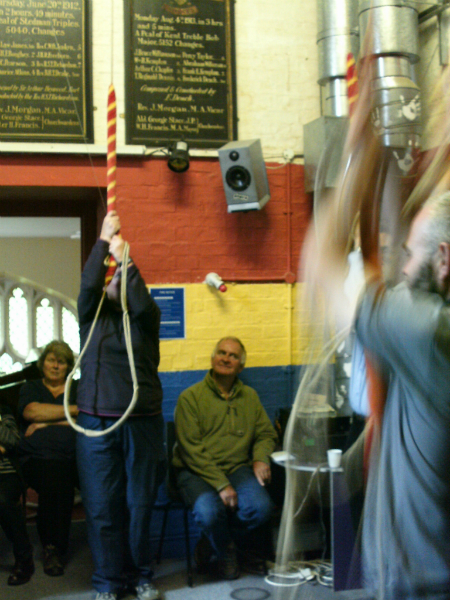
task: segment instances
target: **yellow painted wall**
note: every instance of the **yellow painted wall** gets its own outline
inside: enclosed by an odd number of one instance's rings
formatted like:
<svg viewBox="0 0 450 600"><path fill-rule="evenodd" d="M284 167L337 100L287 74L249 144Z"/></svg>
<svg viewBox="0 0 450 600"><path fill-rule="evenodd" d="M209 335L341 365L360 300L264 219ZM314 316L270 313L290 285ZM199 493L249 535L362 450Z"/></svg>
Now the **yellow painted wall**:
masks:
<svg viewBox="0 0 450 600"><path fill-rule="evenodd" d="M188 284L184 286L169 286L185 288L186 340L161 340L161 362L159 370L168 372L203 369L208 368L212 349L219 339L227 335L233 335L239 337L246 347L248 357L246 367L266 367L305 364L309 359L309 314L305 307L297 304L298 291L302 284L228 284L228 292L222 293L204 284Z"/></svg>

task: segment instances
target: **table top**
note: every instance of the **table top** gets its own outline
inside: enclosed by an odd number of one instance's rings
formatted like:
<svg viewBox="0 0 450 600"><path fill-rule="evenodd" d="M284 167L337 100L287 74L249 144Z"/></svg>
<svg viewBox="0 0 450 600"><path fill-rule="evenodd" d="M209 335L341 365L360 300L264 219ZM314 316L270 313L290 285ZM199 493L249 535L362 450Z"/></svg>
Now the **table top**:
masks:
<svg viewBox="0 0 450 600"><path fill-rule="evenodd" d="M343 472L343 467L330 468L327 463L307 463L299 461L295 456L285 451L278 451L271 454L271 458L276 464L296 470L308 472L313 472L317 471L322 472Z"/></svg>

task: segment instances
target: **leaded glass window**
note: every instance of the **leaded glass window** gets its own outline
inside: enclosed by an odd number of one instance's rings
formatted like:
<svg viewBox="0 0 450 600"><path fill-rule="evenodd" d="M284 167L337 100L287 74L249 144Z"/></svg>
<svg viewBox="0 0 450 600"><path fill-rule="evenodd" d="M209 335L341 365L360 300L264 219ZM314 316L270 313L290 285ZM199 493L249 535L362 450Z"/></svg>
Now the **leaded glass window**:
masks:
<svg viewBox="0 0 450 600"><path fill-rule="evenodd" d="M6 374L21 370L23 366L20 362L14 362L12 358L9 354L5 353L0 357L0 374Z"/></svg>
<svg viewBox="0 0 450 600"><path fill-rule="evenodd" d="M16 287L12 292L8 300L9 328L8 337L11 345L18 355L25 358L29 351L28 320L28 303L23 291L20 287Z"/></svg>
<svg viewBox="0 0 450 600"><path fill-rule="evenodd" d="M54 318L54 308L51 304L49 299L45 296L39 303L36 308L36 343L37 347L42 347L54 339L53 332L55 316Z"/></svg>
<svg viewBox="0 0 450 600"><path fill-rule="evenodd" d="M27 280L17 280L4 276L0 276L0 375L7 374L21 369L27 362L27 357L33 355L32 361L46 344L54 339L60 339L68 343L76 356L79 352L79 336L78 321L75 302L59 293L44 289Z"/></svg>
<svg viewBox="0 0 450 600"><path fill-rule="evenodd" d="M63 306L62 309L62 339L68 343L72 349L75 354L79 354L80 350L79 327L77 318L75 314Z"/></svg>

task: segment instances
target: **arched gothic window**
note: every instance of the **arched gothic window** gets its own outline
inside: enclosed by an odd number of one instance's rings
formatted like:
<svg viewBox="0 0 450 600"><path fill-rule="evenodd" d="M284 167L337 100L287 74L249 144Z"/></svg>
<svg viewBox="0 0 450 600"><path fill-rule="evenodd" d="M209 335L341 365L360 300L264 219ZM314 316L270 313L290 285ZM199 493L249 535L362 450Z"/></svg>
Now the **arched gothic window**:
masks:
<svg viewBox="0 0 450 600"><path fill-rule="evenodd" d="M79 355L79 331L76 305L74 301L57 292L43 288L26 279L13 277L5 274L0 274L0 376L20 370L36 350L42 349L46 344L54 339L59 339L68 343L75 355Z"/></svg>

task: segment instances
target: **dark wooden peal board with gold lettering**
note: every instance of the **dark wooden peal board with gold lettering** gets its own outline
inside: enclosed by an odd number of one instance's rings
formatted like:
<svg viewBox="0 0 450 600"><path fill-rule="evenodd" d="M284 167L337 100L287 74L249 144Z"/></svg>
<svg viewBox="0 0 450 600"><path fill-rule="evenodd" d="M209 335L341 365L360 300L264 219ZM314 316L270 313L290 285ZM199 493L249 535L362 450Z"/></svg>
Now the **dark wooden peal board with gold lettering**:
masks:
<svg viewBox="0 0 450 600"><path fill-rule="evenodd" d="M125 0L125 13L126 129L127 143L166 148L172 142L184 140L193 148L217 148L237 137L235 57L234 32L234 0Z"/></svg>
<svg viewBox="0 0 450 600"><path fill-rule="evenodd" d="M0 0L0 141L85 143L93 141L92 97L90 44L90 11L89 0Z"/></svg>

